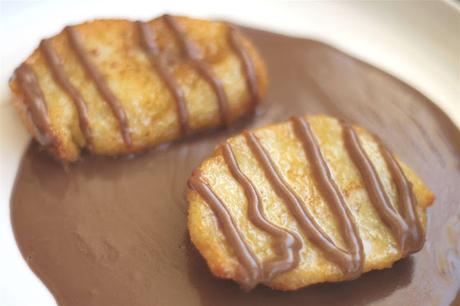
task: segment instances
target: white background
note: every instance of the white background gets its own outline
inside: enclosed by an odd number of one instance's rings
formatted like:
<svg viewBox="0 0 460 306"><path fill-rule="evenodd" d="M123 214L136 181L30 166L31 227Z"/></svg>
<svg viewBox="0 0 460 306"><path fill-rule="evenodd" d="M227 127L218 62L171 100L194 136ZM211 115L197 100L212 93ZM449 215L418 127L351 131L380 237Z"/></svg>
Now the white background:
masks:
<svg viewBox="0 0 460 306"><path fill-rule="evenodd" d="M147 20L166 12L201 17L222 18L287 34L314 38L327 42L396 76L416 88L436 103L460 126L460 11L458 2L430 1L266 1L251 0L237 1L158 0L140 1L131 0L117 1L38 1L34 0L16 1L0 0L0 221L0 306L56 305L46 289L29 269L16 247L10 224L9 211L9 198L21 155L29 139L9 103L10 96L7 82L14 68L37 46L40 39L58 32L66 24L80 22L91 18L114 17Z"/></svg>

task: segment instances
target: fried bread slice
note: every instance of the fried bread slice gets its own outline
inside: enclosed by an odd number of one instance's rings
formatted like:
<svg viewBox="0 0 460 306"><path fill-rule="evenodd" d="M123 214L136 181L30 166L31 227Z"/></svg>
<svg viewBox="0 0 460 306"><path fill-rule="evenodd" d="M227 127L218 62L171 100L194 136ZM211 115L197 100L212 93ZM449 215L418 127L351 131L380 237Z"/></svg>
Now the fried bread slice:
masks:
<svg viewBox="0 0 460 306"><path fill-rule="evenodd" d="M78 159L83 148L100 155L119 155L137 152L158 144L175 140L195 132L229 124L242 117L251 113L258 100L264 95L267 85L267 73L264 63L252 43L233 26L220 22L165 15L148 22L134 22L126 20L96 20L65 28L62 32L41 42L39 46L15 72L10 81L10 87L14 95L14 103L30 133L53 154L64 161L73 161Z"/></svg>
<svg viewBox="0 0 460 306"><path fill-rule="evenodd" d="M394 262L422 248L426 230L426 209L434 200L434 195L416 174L389 152L376 135L332 117L322 116L305 116L238 135L229 139L222 145L194 171L188 183L188 227L192 242L204 258L213 274L217 277L236 280L243 288L250 289L261 283L278 290L293 290L313 284L353 279L368 271L391 267Z"/></svg>

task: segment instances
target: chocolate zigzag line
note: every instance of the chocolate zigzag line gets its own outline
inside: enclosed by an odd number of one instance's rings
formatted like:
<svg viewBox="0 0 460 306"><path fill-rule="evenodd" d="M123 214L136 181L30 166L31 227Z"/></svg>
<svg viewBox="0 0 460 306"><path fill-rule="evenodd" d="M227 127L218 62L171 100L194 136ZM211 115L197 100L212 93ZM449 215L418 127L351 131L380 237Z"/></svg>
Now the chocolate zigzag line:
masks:
<svg viewBox="0 0 460 306"><path fill-rule="evenodd" d="M222 83L215 75L211 69L203 60L197 46L189 38L181 25L177 22L175 18L169 15L163 15L162 18L167 26L172 30L181 47L181 48L187 57L193 64L196 70L200 73L202 77L206 79L213 89L217 97L220 113L221 121L224 125L228 125L230 118L229 102Z"/></svg>
<svg viewBox="0 0 460 306"><path fill-rule="evenodd" d="M51 39L43 39L41 42L39 47L43 55L55 81L72 100L76 108L78 115L80 128L86 140L88 148L91 148L93 144L93 138L91 129L89 124L88 111L86 103L78 90L70 82L59 57L53 47Z"/></svg>
<svg viewBox="0 0 460 306"><path fill-rule="evenodd" d="M281 259L277 259L263 264L263 282L269 281L278 274L295 268L299 262L299 254L302 244L301 240L299 236L270 222L267 218L263 210L262 203L260 196L254 185L246 175L240 169L237 161L230 144L226 143L222 146L224 159L232 175L243 188L245 194L248 201L248 216L250 221L260 229L275 237L276 241L275 246L278 249L276 254L282 254Z"/></svg>
<svg viewBox="0 0 460 306"><path fill-rule="evenodd" d="M80 38L74 27L68 26L64 29L66 33L70 43L71 48L73 49L86 72L93 81L101 96L109 105L114 115L118 121L124 143L129 147L132 146L132 141L129 126L128 119L121 103L111 90L105 78L97 68L93 65L87 52L82 45Z"/></svg>

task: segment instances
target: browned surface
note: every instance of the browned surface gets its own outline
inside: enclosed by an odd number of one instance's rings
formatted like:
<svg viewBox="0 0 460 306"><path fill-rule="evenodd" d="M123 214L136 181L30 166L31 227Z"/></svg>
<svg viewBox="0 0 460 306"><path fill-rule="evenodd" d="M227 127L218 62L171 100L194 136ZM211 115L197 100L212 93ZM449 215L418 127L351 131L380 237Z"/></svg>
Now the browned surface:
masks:
<svg viewBox="0 0 460 306"><path fill-rule="evenodd" d="M271 81L265 103L255 119L234 130L212 133L131 159L101 160L90 157L66 170L32 146L25 155L12 199L12 219L17 240L25 258L62 305L70 306L113 305L181 305L222 306L319 305L336 306L450 305L460 288L459 232L460 218L460 133L447 117L427 99L399 81L330 47L314 41L291 38L253 30L245 31L261 52L268 65ZM420 252L395 264L391 269L370 272L353 281L335 284L316 285L293 292L277 292L262 286L249 293L244 293L232 282L217 279L211 275L205 263L192 245L186 229L186 182L192 170L211 154L217 144L244 128L259 127L305 113L342 116L381 136L386 144L421 177L437 197L434 205L428 209L427 242Z"/></svg>

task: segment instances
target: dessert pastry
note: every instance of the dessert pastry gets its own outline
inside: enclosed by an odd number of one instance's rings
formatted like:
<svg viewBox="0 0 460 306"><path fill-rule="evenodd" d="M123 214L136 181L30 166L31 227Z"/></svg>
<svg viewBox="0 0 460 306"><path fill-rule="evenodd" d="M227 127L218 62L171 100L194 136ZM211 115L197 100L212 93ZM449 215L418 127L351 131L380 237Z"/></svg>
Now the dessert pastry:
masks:
<svg viewBox="0 0 460 306"><path fill-rule="evenodd" d="M15 96L14 103L31 134L54 155L65 161L73 161L79 158L82 149L88 149L91 153L105 155L119 155L139 151L157 144L174 140L197 131L227 125L251 112L259 99L266 91L267 75L264 63L250 41L231 26L225 23L165 15L150 22L133 22L125 20L97 20L74 26L69 26L56 36L42 40L39 47L15 72L10 82L10 86Z"/></svg>
<svg viewBox="0 0 460 306"><path fill-rule="evenodd" d="M270 122L282 122L294 114L321 113L346 118L378 133L397 155L411 166L436 195L436 206L427 210L426 244L421 251L395 263L392 268L368 273L353 281L310 286L294 292L281 292L262 285L248 293L241 290L231 281L218 280L212 275L202 257L190 241L187 225L187 206L183 198L190 173L225 139L233 136L234 130L230 129L181 142L164 150L147 152L134 159L112 159L89 155L76 167L66 168L48 158L35 142L31 143L22 158L11 197L11 219L17 244L25 260L55 298L58 305L137 306L153 305L222 306L292 306L421 305L440 306L457 305L460 282L460 266L456 250L460 250L460 212L458 202L460 195L460 177L457 170L460 163L460 131L447 115L419 92L392 76L321 42L303 38L285 36L261 30L245 28L244 32L257 47L270 69L270 89L263 101L267 112L251 120L250 126L263 126ZM246 173L238 148L231 144L240 167ZM269 143L256 131L266 149L270 149ZM322 149L329 165L330 154ZM368 254L368 243L364 239L364 250ZM342 176L333 169L336 180ZM276 154L269 156L279 163ZM358 196L366 196L364 189ZM301 158L305 152L298 150Z"/></svg>
<svg viewBox="0 0 460 306"><path fill-rule="evenodd" d="M217 277L233 279L248 290L260 283L279 290L294 290L311 284L353 279L368 271L389 267L396 261L421 249L424 242L426 219L426 208L434 201L434 196L414 172L395 158L375 135L341 120L326 116L294 117L290 121L252 131L233 137L217 148L212 156L204 161L193 173L188 183L188 227L192 241L207 262L210 269Z"/></svg>

